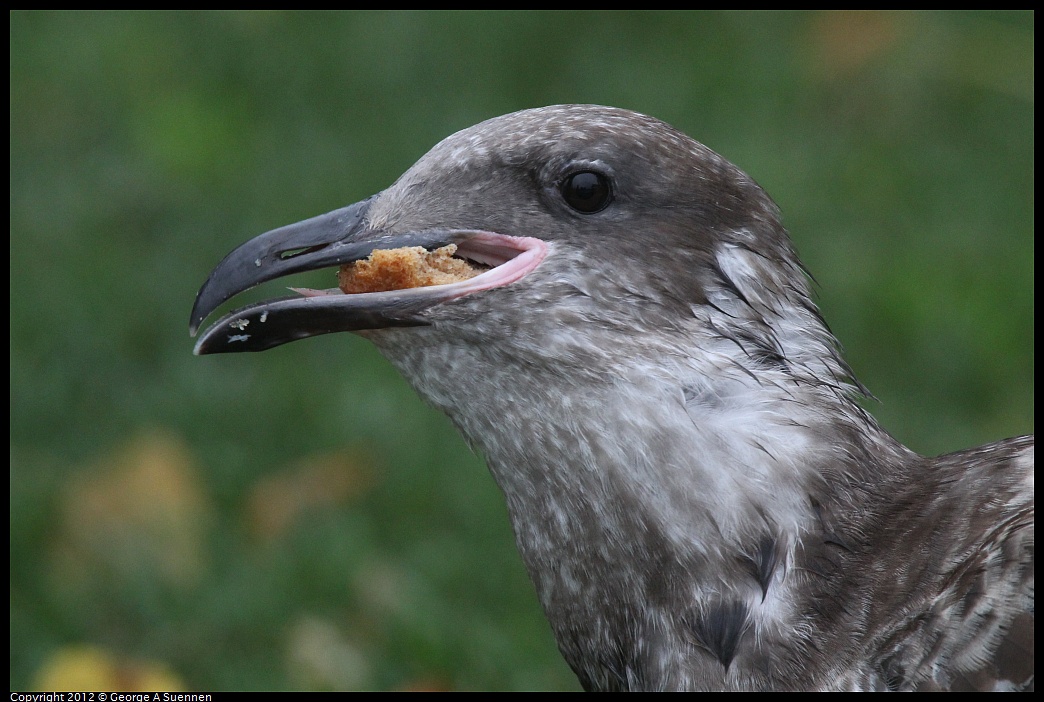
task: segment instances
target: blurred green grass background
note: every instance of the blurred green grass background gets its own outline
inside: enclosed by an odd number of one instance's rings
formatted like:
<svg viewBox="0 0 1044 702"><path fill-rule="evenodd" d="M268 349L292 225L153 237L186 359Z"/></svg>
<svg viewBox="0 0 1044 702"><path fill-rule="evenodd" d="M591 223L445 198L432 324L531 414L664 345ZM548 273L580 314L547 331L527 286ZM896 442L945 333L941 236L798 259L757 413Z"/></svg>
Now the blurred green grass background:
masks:
<svg viewBox="0 0 1044 702"><path fill-rule="evenodd" d="M191 689L574 689L517 556L498 489L444 418L425 406L365 341L345 334L316 338L261 354L195 359L186 323L195 292L214 264L235 245L263 231L343 206L384 188L439 139L484 119L523 108L565 102L612 104L663 118L740 165L773 195L819 288L821 305L858 375L881 401L868 405L887 428L919 452L940 453L1033 430L1034 402L1034 13L750 13L512 12L488 13L93 13L11 12L11 91L11 558L11 688L69 685L180 686Z"/></svg>

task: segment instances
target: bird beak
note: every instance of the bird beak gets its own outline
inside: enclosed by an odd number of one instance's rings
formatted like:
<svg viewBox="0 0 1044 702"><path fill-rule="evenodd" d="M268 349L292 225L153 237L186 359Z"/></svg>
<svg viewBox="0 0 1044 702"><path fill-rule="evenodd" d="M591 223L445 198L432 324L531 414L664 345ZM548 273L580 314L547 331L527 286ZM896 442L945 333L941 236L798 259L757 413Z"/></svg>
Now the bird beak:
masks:
<svg viewBox="0 0 1044 702"><path fill-rule="evenodd" d="M366 215L376 195L359 203L260 235L233 250L215 268L197 294L189 322L193 337L206 317L228 299L263 282L294 273L345 264L367 258L374 250L420 246L430 250L455 243L458 256L491 267L488 271L462 282L389 291L345 294L336 288L329 290L295 290L299 295L270 300L235 310L211 325L199 338L193 351L196 355L250 351L261 351L295 340L326 333L424 325L430 323L419 313L433 306L467 295L514 282L532 270L546 255L547 245L538 239L510 236L477 230L443 229L398 233L371 228Z"/></svg>

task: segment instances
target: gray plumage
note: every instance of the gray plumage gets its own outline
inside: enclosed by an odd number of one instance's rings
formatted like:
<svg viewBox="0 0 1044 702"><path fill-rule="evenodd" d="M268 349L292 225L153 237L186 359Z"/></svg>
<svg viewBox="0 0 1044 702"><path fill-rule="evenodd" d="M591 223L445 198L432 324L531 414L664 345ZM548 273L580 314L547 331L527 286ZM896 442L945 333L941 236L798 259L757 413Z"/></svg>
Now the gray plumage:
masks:
<svg viewBox="0 0 1044 702"><path fill-rule="evenodd" d="M1021 437L937 458L922 458L891 437L854 401L863 393L809 294L806 277L772 200L750 178L715 153L658 120L622 110L593 106L558 106L512 113L446 138L385 191L354 206L262 235L229 254L202 288L192 314L193 331L219 304L245 288L291 272L359 260L378 247L458 245L458 255L494 267L471 281L429 288L349 295L319 290L234 311L206 330L196 353L260 350L306 336L344 330L367 336L426 400L449 415L466 439L483 453L506 498L518 546L564 656L587 690L848 689L1027 689L1033 681L1033 438Z"/></svg>

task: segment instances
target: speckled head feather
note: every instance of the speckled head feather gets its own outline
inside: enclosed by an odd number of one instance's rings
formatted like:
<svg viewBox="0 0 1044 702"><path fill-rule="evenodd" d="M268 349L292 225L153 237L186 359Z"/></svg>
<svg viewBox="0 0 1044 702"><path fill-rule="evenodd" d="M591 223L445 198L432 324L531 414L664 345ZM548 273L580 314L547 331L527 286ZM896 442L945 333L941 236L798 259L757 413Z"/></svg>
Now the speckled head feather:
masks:
<svg viewBox="0 0 1044 702"><path fill-rule="evenodd" d="M354 294L318 290L237 310L208 328L196 346L199 353L262 349L322 332L355 331L371 339L425 399L448 414L470 444L481 450L506 498L518 545L564 656L588 690L863 689L1025 689L1033 686L1033 438L1022 437L935 459L921 457L898 443L854 402L862 392L810 297L807 280L773 202L755 182L718 155L659 120L611 107L564 105L519 112L484 122L443 140L385 191L356 205L262 235L228 255L201 290L192 315L193 329L223 301L247 287L290 272L356 261L378 248L457 245L457 255L492 268L468 281L408 290Z"/></svg>

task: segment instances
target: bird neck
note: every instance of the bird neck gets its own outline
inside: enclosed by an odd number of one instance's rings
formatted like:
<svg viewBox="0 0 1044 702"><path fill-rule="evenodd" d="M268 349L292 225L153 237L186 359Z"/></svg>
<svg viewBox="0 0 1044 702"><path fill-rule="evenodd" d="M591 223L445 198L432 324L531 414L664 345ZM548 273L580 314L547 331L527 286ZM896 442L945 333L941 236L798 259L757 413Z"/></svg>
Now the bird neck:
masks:
<svg viewBox="0 0 1044 702"><path fill-rule="evenodd" d="M554 364L524 363L515 351L504 354L504 345L481 345L431 329L382 331L374 340L424 398L448 414L468 441L481 450L506 498L519 549L567 660L590 661L592 652L622 650L637 636L660 651L654 666L666 671L657 686L686 686L669 676L693 667L670 659L690 647L672 645L671 639L690 641L704 621L713 654L708 674L721 676L731 662L729 624L750 625L756 608L759 640L792 639L797 616L783 579L804 534L817 529L817 499L838 485L858 480L858 460L869 445L881 445L884 455L902 449L850 400L848 389L831 382L811 382L792 368L770 368L736 353L732 341L707 341L698 356L656 353L655 359L631 352L608 372L584 372ZM599 673L576 671L595 688L632 687L631 683L595 679ZM634 670L633 651L619 666Z"/></svg>

